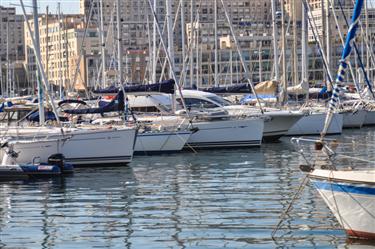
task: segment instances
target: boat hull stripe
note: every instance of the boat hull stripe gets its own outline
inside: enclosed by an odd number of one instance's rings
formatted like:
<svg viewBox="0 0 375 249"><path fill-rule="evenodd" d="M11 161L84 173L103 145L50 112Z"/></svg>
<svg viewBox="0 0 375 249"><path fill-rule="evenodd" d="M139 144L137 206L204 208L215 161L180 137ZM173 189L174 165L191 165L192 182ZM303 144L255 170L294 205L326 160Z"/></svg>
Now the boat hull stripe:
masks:
<svg viewBox="0 0 375 249"><path fill-rule="evenodd" d="M375 233L364 232L360 231L348 230L346 230L346 234L347 233L349 237L361 238L374 240L375 238Z"/></svg>
<svg viewBox="0 0 375 249"><path fill-rule="evenodd" d="M354 194L368 195L375 196L375 189L374 187L360 186L356 186L345 184L340 184L331 182L321 181L314 180L313 182L317 189L324 190L330 190L336 192L342 192Z"/></svg>

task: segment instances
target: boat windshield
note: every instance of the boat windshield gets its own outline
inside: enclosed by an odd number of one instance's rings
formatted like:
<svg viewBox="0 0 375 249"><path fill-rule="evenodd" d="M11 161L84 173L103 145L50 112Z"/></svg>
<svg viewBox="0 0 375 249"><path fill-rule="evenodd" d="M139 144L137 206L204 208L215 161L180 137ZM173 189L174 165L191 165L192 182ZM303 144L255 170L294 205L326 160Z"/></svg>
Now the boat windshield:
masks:
<svg viewBox="0 0 375 249"><path fill-rule="evenodd" d="M232 105L234 104L229 101L219 96L210 96L208 97L207 98L221 105L222 106L227 106Z"/></svg>

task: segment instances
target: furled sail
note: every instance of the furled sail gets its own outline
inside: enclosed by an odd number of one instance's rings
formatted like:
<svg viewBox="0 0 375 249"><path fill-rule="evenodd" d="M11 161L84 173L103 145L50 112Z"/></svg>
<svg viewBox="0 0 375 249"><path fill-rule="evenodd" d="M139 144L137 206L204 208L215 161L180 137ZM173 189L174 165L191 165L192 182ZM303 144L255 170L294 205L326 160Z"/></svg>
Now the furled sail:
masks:
<svg viewBox="0 0 375 249"><path fill-rule="evenodd" d="M352 22L349 28L348 35L347 34L345 45L343 49L339 67L337 74L336 80L330 102L329 103L329 109L326 118L324 127L321 136L322 139L325 135L331 123L333 115L337 107L339 100L339 96L342 89L341 85L344 80L345 74L347 70L349 57L351 53L353 46L354 39L355 39L361 12L363 6L364 0L356 0L355 6L353 11Z"/></svg>
<svg viewBox="0 0 375 249"><path fill-rule="evenodd" d="M175 82L172 78L171 80L167 80L159 83L151 84L143 84L145 85L137 84L128 84L124 85L124 89L126 93L145 92L157 92L169 94L173 94L175 91ZM118 93L121 89L121 87L112 86L104 89L100 89L93 91L93 92L97 94L111 94Z"/></svg>
<svg viewBox="0 0 375 249"><path fill-rule="evenodd" d="M308 94L309 92L309 83L307 81L303 80L301 83L295 86L288 87L287 90L288 94L293 94L297 95L302 94Z"/></svg>
<svg viewBox="0 0 375 249"><path fill-rule="evenodd" d="M247 83L239 83L241 84L237 84L226 86L211 87L205 88L199 88L199 90L212 93L219 94L234 94L251 93L252 91L250 85Z"/></svg>

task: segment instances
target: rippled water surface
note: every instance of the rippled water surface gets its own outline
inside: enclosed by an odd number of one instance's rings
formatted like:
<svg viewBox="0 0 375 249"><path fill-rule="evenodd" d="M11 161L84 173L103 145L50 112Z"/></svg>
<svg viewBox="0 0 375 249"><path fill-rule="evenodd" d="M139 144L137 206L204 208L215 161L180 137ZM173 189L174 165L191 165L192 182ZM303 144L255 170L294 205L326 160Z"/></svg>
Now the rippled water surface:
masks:
<svg viewBox="0 0 375 249"><path fill-rule="evenodd" d="M264 145L259 149L204 151L197 154L186 152L179 154L164 156L138 157L129 165L124 167L106 168L78 169L74 175L69 177L29 181L6 182L0 183L0 248L223 248L338 248L372 248L362 242L348 242L344 232L340 230L338 224L314 189L309 185L305 188L301 197L295 203L276 239L272 240L271 233L301 182L304 175L297 168L303 161L287 138L280 143ZM353 155L375 161L375 129L368 129L347 131L340 138L348 143L341 146L339 150L354 152ZM373 165L362 163L361 167L373 167Z"/></svg>

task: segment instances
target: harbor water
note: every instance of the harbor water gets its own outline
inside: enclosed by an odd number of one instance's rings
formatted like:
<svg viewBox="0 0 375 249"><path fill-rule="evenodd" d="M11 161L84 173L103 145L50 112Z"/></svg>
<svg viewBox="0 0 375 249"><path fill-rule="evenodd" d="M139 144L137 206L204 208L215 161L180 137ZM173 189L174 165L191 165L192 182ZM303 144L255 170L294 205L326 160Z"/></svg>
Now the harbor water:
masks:
<svg viewBox="0 0 375 249"><path fill-rule="evenodd" d="M299 169L302 159L290 142L290 138L283 138L280 143L264 144L261 148L201 151L197 153L187 152L172 155L136 157L129 166L105 168L78 168L72 177L6 182L0 182L0 248L201 248L372 248L368 241L349 241L345 234L314 188L308 185L292 207L274 241L271 237L271 233L297 190L304 176ZM348 142L338 149L352 151L351 155L375 161L375 128L365 128L360 130L347 130L339 138ZM362 162L359 167L374 167L371 163Z"/></svg>

